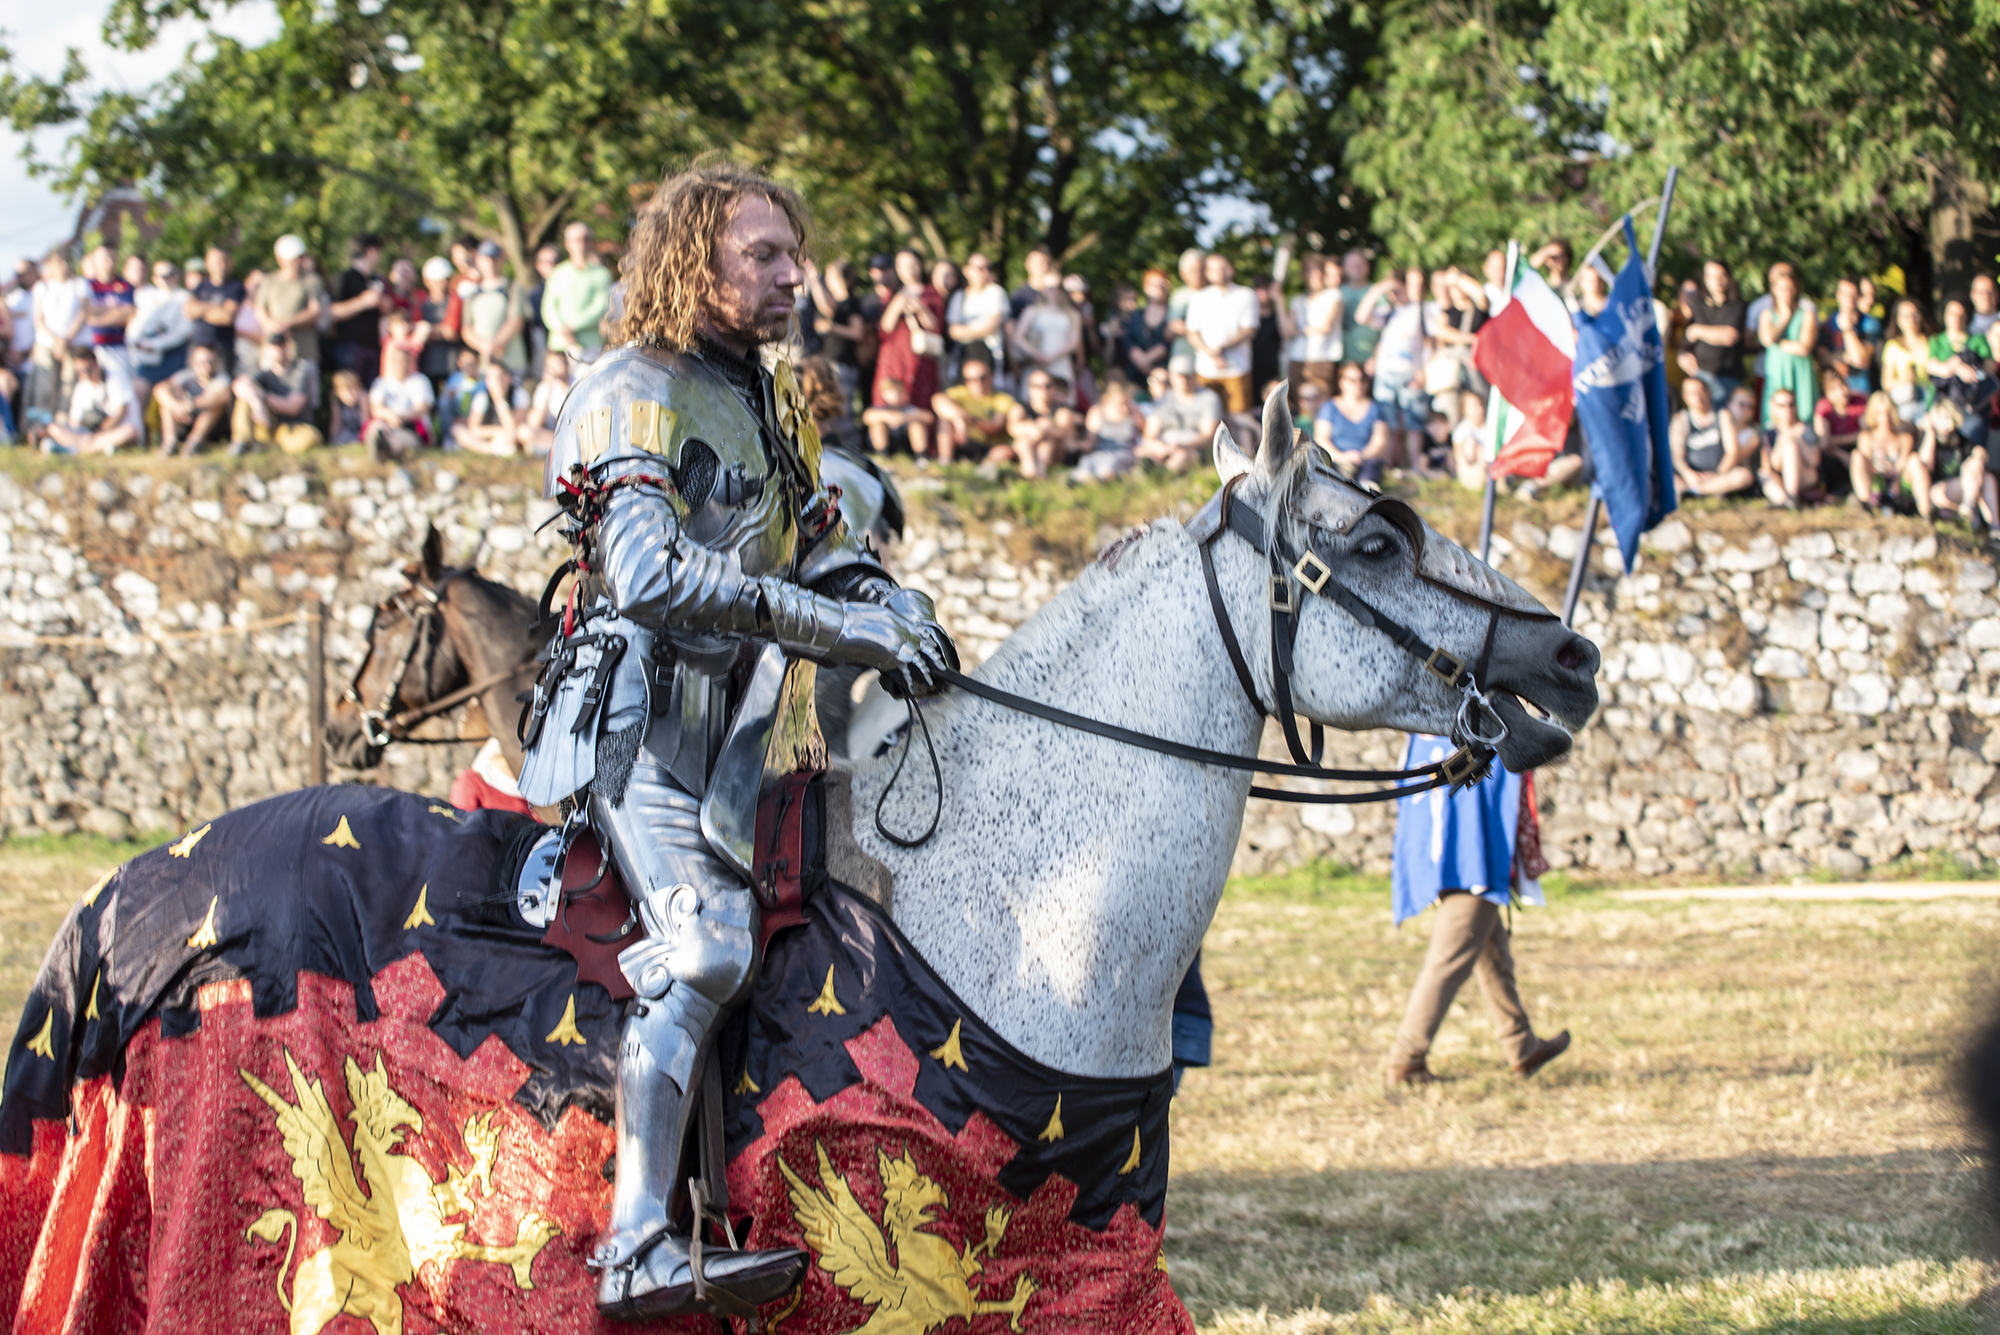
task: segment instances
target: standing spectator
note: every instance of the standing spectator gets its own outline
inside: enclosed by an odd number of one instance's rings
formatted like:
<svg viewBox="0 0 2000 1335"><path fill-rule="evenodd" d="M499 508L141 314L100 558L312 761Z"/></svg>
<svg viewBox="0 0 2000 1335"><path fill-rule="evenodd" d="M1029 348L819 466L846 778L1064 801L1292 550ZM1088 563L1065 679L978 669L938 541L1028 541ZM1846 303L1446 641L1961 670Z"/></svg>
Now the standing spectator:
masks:
<svg viewBox="0 0 2000 1335"><path fill-rule="evenodd" d="M860 352L866 338L867 323L862 316L862 299L853 290L853 267L848 261L839 260L820 271L808 261L806 272L816 311L815 326L822 339L822 355L832 364L850 414L860 381ZM989 271L988 287L997 292L997 285L991 284ZM1003 292L999 299L1004 310L1005 297Z"/></svg>
<svg viewBox="0 0 2000 1335"><path fill-rule="evenodd" d="M1966 440L1959 432L1965 414L1956 402L1941 397L1926 410L1921 421L1922 434L1917 454L1932 480L1930 497L1933 511L1942 510L1962 516L1975 536L1984 536L2000 518L2000 505L1985 449Z"/></svg>
<svg viewBox="0 0 2000 1335"><path fill-rule="evenodd" d="M524 451L531 456L545 456L552 447L555 430L563 402L570 388L571 372L567 357L563 353L551 351L545 354L540 379L535 386L528 409L521 422L520 439Z"/></svg>
<svg viewBox="0 0 2000 1335"><path fill-rule="evenodd" d="M1796 268L1782 261L1770 267L1768 281L1772 304L1758 320L1758 337L1764 348L1764 406L1767 425L1774 423L1775 397L1781 389L1792 392L1796 415L1809 421L1818 397L1817 371L1812 357L1818 340L1818 316L1814 304L1800 295Z"/></svg>
<svg viewBox="0 0 2000 1335"><path fill-rule="evenodd" d="M1133 385L1144 385L1154 369L1164 366L1170 352L1170 340L1168 336L1170 283L1168 276L1160 269L1147 269L1142 280L1144 304L1127 316L1121 339L1124 372Z"/></svg>
<svg viewBox="0 0 2000 1335"><path fill-rule="evenodd" d="M363 384L372 384L379 372L382 342L381 318L384 313L386 284L378 274L382 249L380 239L372 234L361 234L350 243L351 265L337 277L332 295L333 359L336 368L352 371Z"/></svg>
<svg viewBox="0 0 2000 1335"><path fill-rule="evenodd" d="M543 318L542 307L547 281L560 259L560 251L556 246L545 244L536 250L533 260L535 275L534 283L527 291L523 302L526 348L528 363L532 373L538 373L547 364L548 330Z"/></svg>
<svg viewBox="0 0 2000 1335"><path fill-rule="evenodd" d="M177 452L191 457L219 427L229 420L232 398L231 378L223 372L220 356L212 345L196 345L189 350L189 366L158 386L154 393L162 429L162 455L169 458Z"/></svg>
<svg viewBox="0 0 2000 1335"><path fill-rule="evenodd" d="M1217 393L1201 386L1195 374L1194 357L1177 355L1168 361L1168 388L1156 395L1144 423L1143 440L1138 450L1139 457L1154 462L1174 473L1184 473L1200 465L1222 419L1224 405Z"/></svg>
<svg viewBox="0 0 2000 1335"><path fill-rule="evenodd" d="M1199 248L1190 248L1183 251L1177 264L1182 285L1172 291L1168 300L1167 331L1171 338L1170 358L1184 356L1194 360L1195 352L1187 334L1186 313L1195 295L1205 284L1205 254Z"/></svg>
<svg viewBox="0 0 2000 1335"><path fill-rule="evenodd" d="M486 364L479 387L472 396L466 410L452 425L450 440L458 449L500 457L514 457L521 452L521 426L530 401L505 362L496 360Z"/></svg>
<svg viewBox="0 0 2000 1335"><path fill-rule="evenodd" d="M950 332L949 312L963 285L960 269L948 260L941 258L932 265L930 273L930 286L942 302L944 327L941 333L942 352L939 357L939 384L946 384L956 381L960 349L958 342Z"/></svg>
<svg viewBox="0 0 2000 1335"><path fill-rule="evenodd" d="M395 316L401 315L409 327L414 328L422 319L423 303L427 294L419 279L419 271L415 262L406 257L398 257L390 266L386 285L381 294L380 314L384 324L383 338L387 338L386 322Z"/></svg>
<svg viewBox="0 0 2000 1335"><path fill-rule="evenodd" d="M962 451L973 458L1006 444L1019 404L1012 396L995 388L993 365L982 342L969 346L961 370L961 383L934 396L931 407L936 416L939 461L952 463Z"/></svg>
<svg viewBox="0 0 2000 1335"><path fill-rule="evenodd" d="M1344 313L1338 275L1325 255L1307 255L1302 265L1305 293L1293 299L1293 318L1296 331L1294 364L1288 370L1295 393L1305 380L1317 381L1329 394L1334 386L1337 366L1343 357L1342 329Z"/></svg>
<svg viewBox="0 0 2000 1335"><path fill-rule="evenodd" d="M48 425L42 439L42 451L53 454L111 454L121 447L142 442L143 422L132 400L129 378L121 383L107 376L105 366L94 356L80 356L75 359L76 378L66 415Z"/></svg>
<svg viewBox="0 0 2000 1335"><path fill-rule="evenodd" d="M926 283L921 258L914 252L906 249L898 252L893 263L901 286L889 297L876 323L881 333L873 400L875 406L890 407L883 397L883 384L892 378L901 383L903 403L907 406L928 404L939 389L938 358L943 349L944 301L933 287ZM930 409L917 407L913 410L928 418Z"/></svg>
<svg viewBox="0 0 2000 1335"><path fill-rule="evenodd" d="M181 273L172 261L161 259L152 266L152 283L135 291L135 319L128 329L138 396L150 402L155 387L186 368L192 324L186 309L191 296L181 284Z"/></svg>
<svg viewBox="0 0 2000 1335"><path fill-rule="evenodd" d="M478 285L479 277L475 259L477 246L475 238L463 233L451 242L448 251L453 271L453 286L463 302Z"/></svg>
<svg viewBox="0 0 2000 1335"><path fill-rule="evenodd" d="M1264 275L1251 288L1257 304L1258 324L1250 343L1249 383L1259 401L1267 387L1282 378L1285 351L1295 332L1290 310L1284 305L1282 289L1274 276Z"/></svg>
<svg viewBox="0 0 2000 1335"><path fill-rule="evenodd" d="M215 350L221 371L226 375L230 373L235 361L236 321L247 295L245 284L230 277L230 252L220 247L211 245L204 254L202 279L194 289L188 312L193 322L191 345Z"/></svg>
<svg viewBox="0 0 2000 1335"><path fill-rule="evenodd" d="M1690 320L1682 336L1689 350L1680 355L1680 364L1685 374L1702 379L1707 386L1712 404L1725 404L1744 378L1743 339L1747 308L1727 263L1712 259L1704 263L1701 293L1690 302Z"/></svg>
<svg viewBox="0 0 2000 1335"><path fill-rule="evenodd" d="M968 257L964 267L965 286L953 294L945 309L948 336L966 350L976 343L984 348L987 355L986 372L989 379L1004 362L1006 330L1010 309L1007 293L995 282L990 262L984 254L974 253Z"/></svg>
<svg viewBox="0 0 2000 1335"><path fill-rule="evenodd" d="M383 372L369 391L370 418L364 440L377 462L431 443L429 416L436 399L430 380L414 369L407 350L396 343L383 348Z"/></svg>
<svg viewBox="0 0 2000 1335"><path fill-rule="evenodd" d="M1433 342L1430 358L1426 364L1424 388L1433 396L1433 405L1455 424L1462 390L1471 389L1483 394L1487 386L1472 362L1477 333L1487 319L1484 288L1468 274L1453 267L1435 272L1432 279L1437 315L1428 321Z"/></svg>
<svg viewBox="0 0 2000 1335"><path fill-rule="evenodd" d="M1754 491L1757 479L1747 460L1755 457L1743 449L1739 431L1727 411L1714 406L1707 379L1692 374L1682 382L1683 410L1671 420L1669 436L1677 486L1685 493L1707 496L1733 496Z"/></svg>
<svg viewBox="0 0 2000 1335"><path fill-rule="evenodd" d="M1888 394L1879 391L1869 396L1861 418L1861 429L1850 456L1850 476L1854 497L1865 507L1885 516L1892 511L1893 491L1899 484L1912 498L1921 517L1928 522L1931 516L1931 479L1922 459L1917 454L1914 437L1907 429Z"/></svg>
<svg viewBox="0 0 2000 1335"><path fill-rule="evenodd" d="M441 255L425 260L422 270L424 292L419 311L419 320L412 333L413 340L422 346L416 369L431 381L434 391L440 390L457 369L459 352L464 348L460 338L462 307L456 288L456 273L450 261Z"/></svg>
<svg viewBox="0 0 2000 1335"><path fill-rule="evenodd" d="M1764 450L1759 477L1766 499L1775 507L1795 510L1817 498L1821 453L1820 441L1811 424L1800 418L1797 397L1791 389L1781 385L1768 400L1771 421L1764 434Z"/></svg>
<svg viewBox="0 0 2000 1335"><path fill-rule="evenodd" d="M1092 366L1103 359L1104 347L1087 280L1080 274L1070 274L1062 279L1061 287L1077 314L1082 355L1075 361L1073 385L1079 408L1087 408L1098 395Z"/></svg>
<svg viewBox="0 0 2000 1335"><path fill-rule="evenodd" d="M1024 283L1009 294L1010 320L1016 320L1037 301L1045 290L1060 283L1060 276L1051 252L1046 246L1036 245L1024 257ZM880 266L871 262L871 271Z"/></svg>
<svg viewBox="0 0 2000 1335"><path fill-rule="evenodd" d="M1039 366L1029 371L1026 378L1026 398L1010 416L1011 446L991 452L988 459L995 464L1013 459L1018 461L1025 478L1047 477L1055 465L1064 461L1075 450L1080 422L1067 401L1071 388ZM1045 291L1044 298L1064 299L1059 288Z"/></svg>
<svg viewBox="0 0 2000 1335"><path fill-rule="evenodd" d="M103 368L108 381L119 387L119 399L125 406L140 443L144 443L143 407L138 400L129 349L126 345L127 327L136 314L135 288L118 273L116 260L109 248L100 244L86 255L86 278L90 289L88 330L94 356Z"/></svg>
<svg viewBox="0 0 2000 1335"><path fill-rule="evenodd" d="M865 401L871 398L877 373L882 334L879 324L880 317L897 290L893 256L878 254L870 258L868 267L869 287L861 296L860 312L863 317L865 336L858 350L860 383L868 387L868 393L861 396Z"/></svg>
<svg viewBox="0 0 2000 1335"><path fill-rule="evenodd" d="M1916 302L1904 297L1894 304L1891 314L1892 333L1884 342L1881 352L1881 386L1890 396L1902 420L1914 424L1922 415L1929 396L1930 339L1923 312Z"/></svg>
<svg viewBox="0 0 2000 1335"><path fill-rule="evenodd" d="M1378 483L1395 450L1390 422L1394 410L1370 393L1367 375L1360 366L1350 362L1340 366L1337 383L1339 392L1318 410L1313 427L1315 441L1344 475L1369 483Z"/></svg>
<svg viewBox="0 0 2000 1335"><path fill-rule="evenodd" d="M33 292L40 279L39 266L31 259L23 257L17 261L13 275L4 289L4 304L11 323L11 336L6 351L8 367L24 378L30 362L35 341L33 305Z"/></svg>
<svg viewBox="0 0 2000 1335"><path fill-rule="evenodd" d="M319 378L316 364L295 357L296 336L281 332L269 338L261 354L261 367L255 375L239 375L232 386L235 402L232 414L232 455L245 454L251 446L277 445L286 454L302 454L320 446L325 438L312 423L319 401Z"/></svg>
<svg viewBox="0 0 2000 1335"><path fill-rule="evenodd" d="M1194 294L1187 307L1185 321L1188 341L1194 349L1196 376L1203 387L1215 391L1222 401L1226 414L1249 413L1255 398L1251 381L1252 343L1258 329L1260 317L1257 296L1251 289L1234 283L1234 267L1226 256L1211 253L1204 262L1204 286Z"/></svg>
<svg viewBox="0 0 2000 1335"><path fill-rule="evenodd" d="M1991 275L1981 274L1972 279L1969 292L1971 311L1968 327L1971 333L1987 338L1990 344L1995 340L1994 329L2000 322L2000 287Z"/></svg>
<svg viewBox="0 0 2000 1335"><path fill-rule="evenodd" d="M1142 424L1132 402L1130 391L1123 380L1115 378L1108 381L1102 396L1087 412L1084 425L1089 448L1073 470L1072 479L1079 482L1100 482L1123 476L1137 466Z"/></svg>
<svg viewBox="0 0 2000 1335"><path fill-rule="evenodd" d="M586 222L576 221L566 226L563 235L568 258L549 272L545 285L541 314L549 332L549 347L566 353L577 363L593 362L604 348L600 325L610 308L612 275L595 254L593 231Z"/></svg>
<svg viewBox="0 0 2000 1335"><path fill-rule="evenodd" d="M1881 321L1860 307L1860 283L1844 277L1836 284L1836 310L1819 328L1819 359L1822 366L1840 377L1852 393L1865 397L1871 386L1871 371L1882 336Z"/></svg>
<svg viewBox="0 0 2000 1335"><path fill-rule="evenodd" d="M1545 243L1530 255L1528 261L1529 267L1543 270L1550 287L1560 290L1569 281L1575 266L1573 247L1567 238L1557 237Z"/></svg>
<svg viewBox="0 0 2000 1335"><path fill-rule="evenodd" d="M1124 340L1126 326L1141 308L1139 289L1130 283L1120 282L1113 286L1113 309L1098 327L1099 344L1103 349L1103 362L1108 376L1127 378L1129 388L1134 382L1129 378Z"/></svg>
<svg viewBox="0 0 2000 1335"><path fill-rule="evenodd" d="M1035 302L1023 311L1010 332L1010 344L1016 364L1024 369L1024 376L1039 371L1067 385L1073 383L1075 359L1081 345L1081 320L1069 299L1059 285L1043 289Z"/></svg>
<svg viewBox="0 0 2000 1335"><path fill-rule="evenodd" d="M501 272L502 249L496 242L489 240L479 243L474 259L479 279L472 293L462 304L461 335L463 342L479 354L482 369L497 361L507 367L514 385L527 375L528 365L526 343L522 336L525 323L521 293Z"/></svg>
<svg viewBox="0 0 2000 1335"><path fill-rule="evenodd" d="M277 270L265 276L258 289L253 303L258 323L267 341L274 336L289 335L292 341L292 361L318 369L321 357L319 325L321 314L331 305L318 278L303 271L307 246L297 235L285 234L274 244L274 255L278 263Z"/></svg>
<svg viewBox="0 0 2000 1335"><path fill-rule="evenodd" d="M1340 265L1341 282L1338 292L1342 305L1341 341L1344 359L1362 367L1365 373L1372 376L1379 332L1375 327L1358 320L1358 310L1361 302L1372 289L1374 252L1363 248L1352 248L1343 255Z"/></svg>
<svg viewBox="0 0 2000 1335"><path fill-rule="evenodd" d="M1442 789L1399 799L1392 870L1393 916L1398 925L1435 904L1429 948L1393 1040L1386 1077L1389 1087L1427 1085L1438 1079L1426 1063L1435 1036L1466 979L1477 973L1504 1053L1518 1077L1529 1078L1571 1045L1567 1029L1549 1040L1536 1037L1517 988L1509 925L1501 910L1517 897L1525 904L1545 903L1537 879L1546 869L1535 824L1531 776L1513 774L1496 765L1483 781L1452 793ZM1445 737L1411 735L1403 764L1413 767L1446 759L1454 744Z"/></svg>
<svg viewBox="0 0 2000 1335"><path fill-rule="evenodd" d="M1371 288L1361 299L1356 321L1380 330L1374 356L1374 398L1382 404L1393 442L1387 466L1414 466L1423 446L1423 428L1430 404L1419 377L1427 349L1422 300L1424 274L1414 266L1404 274L1394 274Z"/></svg>
<svg viewBox="0 0 2000 1335"><path fill-rule="evenodd" d="M238 305L233 327L234 337L234 366L253 369L259 367L264 339L255 306L265 275L261 269L252 269L243 279L244 298Z"/></svg>

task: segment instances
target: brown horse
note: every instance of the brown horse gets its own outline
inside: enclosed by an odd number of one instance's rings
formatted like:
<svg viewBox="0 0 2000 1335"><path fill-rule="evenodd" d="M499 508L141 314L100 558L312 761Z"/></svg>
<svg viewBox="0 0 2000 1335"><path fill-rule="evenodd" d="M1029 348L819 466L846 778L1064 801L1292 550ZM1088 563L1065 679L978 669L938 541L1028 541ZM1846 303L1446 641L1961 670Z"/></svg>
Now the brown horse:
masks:
<svg viewBox="0 0 2000 1335"><path fill-rule="evenodd" d="M518 772L522 756L514 725L520 708L515 696L532 688L539 667L533 659L543 640L535 634L536 604L515 590L483 576L471 567L446 568L442 559L442 537L433 526L427 534L420 559L403 570L410 587L376 608L363 665L329 716L325 735L333 762L356 769L379 765L385 745L407 739L409 730L424 719L464 701L477 699L511 766Z"/></svg>

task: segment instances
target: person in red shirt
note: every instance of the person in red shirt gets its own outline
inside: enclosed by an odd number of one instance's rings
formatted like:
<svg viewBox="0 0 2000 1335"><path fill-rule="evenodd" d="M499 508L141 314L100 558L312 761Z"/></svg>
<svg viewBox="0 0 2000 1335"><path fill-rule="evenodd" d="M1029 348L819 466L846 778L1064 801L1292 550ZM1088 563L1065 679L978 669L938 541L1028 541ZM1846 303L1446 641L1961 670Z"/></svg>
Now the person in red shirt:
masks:
<svg viewBox="0 0 2000 1335"><path fill-rule="evenodd" d="M1834 478L1849 476L1852 450L1860 435L1865 404L1863 397L1853 394L1845 377L1830 369L1822 372L1823 397L1814 409L1814 427L1822 449L1822 485Z"/></svg>

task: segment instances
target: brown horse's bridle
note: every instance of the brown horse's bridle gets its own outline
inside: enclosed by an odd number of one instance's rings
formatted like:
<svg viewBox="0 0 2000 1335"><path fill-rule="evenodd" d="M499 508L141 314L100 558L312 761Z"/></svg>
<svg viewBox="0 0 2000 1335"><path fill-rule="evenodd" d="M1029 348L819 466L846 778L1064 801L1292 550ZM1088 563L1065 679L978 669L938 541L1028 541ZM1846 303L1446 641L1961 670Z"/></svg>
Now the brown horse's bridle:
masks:
<svg viewBox="0 0 2000 1335"><path fill-rule="evenodd" d="M407 730L470 699L536 665L531 658L501 672L490 674L439 698L392 714L391 710L414 663L423 655L426 684L443 639L442 607L452 582L469 572L469 567L446 571L433 590L412 579L410 588L374 608L368 632L370 649L342 697L359 708L365 745L378 750L392 743L420 745L462 744L455 738L411 738ZM360 695L360 686L372 658L375 632L383 612L399 612L412 622L410 640L396 672L390 677L378 702L371 708Z"/></svg>

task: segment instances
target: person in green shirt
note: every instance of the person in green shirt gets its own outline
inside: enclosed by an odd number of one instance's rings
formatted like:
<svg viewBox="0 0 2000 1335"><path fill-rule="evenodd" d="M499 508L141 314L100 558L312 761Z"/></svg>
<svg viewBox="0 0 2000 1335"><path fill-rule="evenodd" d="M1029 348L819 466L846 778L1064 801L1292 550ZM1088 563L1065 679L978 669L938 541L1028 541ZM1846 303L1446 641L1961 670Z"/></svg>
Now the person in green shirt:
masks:
<svg viewBox="0 0 2000 1335"><path fill-rule="evenodd" d="M461 339L479 354L482 368L497 362L504 364L516 381L525 376L528 366L526 347L522 335L525 323L519 291L501 272L502 247L490 239L479 243L474 261L479 280L475 290L462 298Z"/></svg>
<svg viewBox="0 0 2000 1335"><path fill-rule="evenodd" d="M1380 328L1358 322L1357 317L1363 297L1372 289L1372 252L1356 247L1346 252L1341 261L1342 342L1344 360L1360 366L1369 374L1374 374L1372 363L1380 337Z"/></svg>
<svg viewBox="0 0 2000 1335"><path fill-rule="evenodd" d="M1990 372L1994 357L1988 336L1969 331L1969 310L1964 302L1954 299L1946 303L1943 310L1943 330L1929 338L1930 375L1937 381L1956 380L1968 385L1975 385Z"/></svg>
<svg viewBox="0 0 2000 1335"><path fill-rule="evenodd" d="M549 349L566 352L575 362L589 363L604 349L599 325L609 309L613 276L592 251L593 234L587 222L572 222L564 231L564 244L569 258L550 271L543 296L542 315L548 330Z"/></svg>
<svg viewBox="0 0 2000 1335"><path fill-rule="evenodd" d="M1204 269L1206 254L1198 248L1189 248L1182 253L1177 266L1183 285L1174 289L1168 297L1166 329L1171 338L1169 359L1182 356L1194 357L1193 347L1187 336L1186 313L1195 293L1205 285Z"/></svg>

